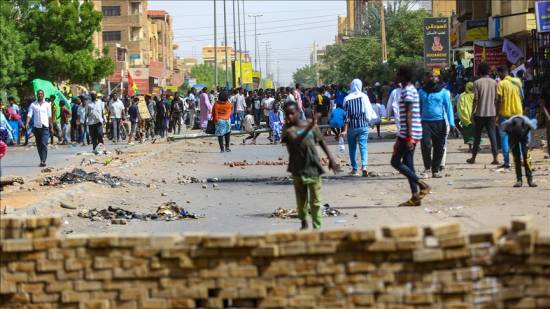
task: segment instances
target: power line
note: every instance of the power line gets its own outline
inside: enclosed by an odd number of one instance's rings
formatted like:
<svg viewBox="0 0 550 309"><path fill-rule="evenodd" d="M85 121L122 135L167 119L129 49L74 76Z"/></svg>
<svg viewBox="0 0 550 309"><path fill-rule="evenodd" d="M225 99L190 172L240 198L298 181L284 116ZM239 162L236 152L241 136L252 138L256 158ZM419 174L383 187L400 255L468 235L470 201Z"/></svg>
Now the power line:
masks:
<svg viewBox="0 0 550 309"><path fill-rule="evenodd" d="M186 30L205 29L210 29L213 27L209 26L203 26L199 27L181 27L173 28L174 32L176 30ZM269 24L282 22L289 21L295 21L296 19L297 18L292 18L290 19L285 19L275 20L258 23L259 24L264 24L262 23ZM329 15L322 15L306 17L306 18L311 19L328 17L332 17L335 15L333 14ZM221 28L224 26L217 26ZM244 22L243 24L240 25L244 25Z"/></svg>
<svg viewBox="0 0 550 309"><path fill-rule="evenodd" d="M335 27L335 25L325 25L323 26L308 27L302 28L296 28L291 30L293 31L297 31L315 29L332 27L331 28ZM212 41L212 38L208 39L204 39L196 40L192 38L187 39L183 39L181 38L177 40L180 42L186 42L190 41L197 42L201 42ZM267 35L282 33L288 33L289 30L284 30L284 31L264 32L258 35L264 36Z"/></svg>

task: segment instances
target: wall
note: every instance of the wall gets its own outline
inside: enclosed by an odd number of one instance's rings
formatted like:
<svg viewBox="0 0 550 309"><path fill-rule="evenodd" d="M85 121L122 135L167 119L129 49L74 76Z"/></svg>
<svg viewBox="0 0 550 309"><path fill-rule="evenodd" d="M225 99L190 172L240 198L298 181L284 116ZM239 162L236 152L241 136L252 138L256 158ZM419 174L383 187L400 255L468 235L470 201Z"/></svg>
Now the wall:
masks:
<svg viewBox="0 0 550 309"><path fill-rule="evenodd" d="M540 235L529 227L529 219L517 219L510 228L503 228L490 233L462 234L459 225L444 223L422 229L412 226L385 227L379 235L369 230L329 230L318 232L274 232L256 236L212 235L193 233L150 237L146 235L123 236L111 235L81 235L59 236L60 218L12 218L3 215L0 221L0 307L7 308L253 308L458 308L550 308L550 237Z"/></svg>

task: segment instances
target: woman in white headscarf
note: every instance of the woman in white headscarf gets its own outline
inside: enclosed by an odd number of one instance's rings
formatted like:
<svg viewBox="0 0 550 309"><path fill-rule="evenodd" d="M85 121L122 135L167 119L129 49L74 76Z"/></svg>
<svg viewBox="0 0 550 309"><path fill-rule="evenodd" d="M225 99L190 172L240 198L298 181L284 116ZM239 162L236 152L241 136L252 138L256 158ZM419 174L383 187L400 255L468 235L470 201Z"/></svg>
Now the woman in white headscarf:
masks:
<svg viewBox="0 0 550 309"><path fill-rule="evenodd" d="M350 85L351 92L344 98L344 109L346 112L346 123L342 135L347 136L349 147L349 153L352 169L351 176L359 176L359 168L356 159L357 144L359 144L359 149L361 156L361 168L363 178L368 176L367 166L368 162L368 151L367 146L369 125L378 117L373 108L367 95L362 92L362 82L358 79L354 79Z"/></svg>

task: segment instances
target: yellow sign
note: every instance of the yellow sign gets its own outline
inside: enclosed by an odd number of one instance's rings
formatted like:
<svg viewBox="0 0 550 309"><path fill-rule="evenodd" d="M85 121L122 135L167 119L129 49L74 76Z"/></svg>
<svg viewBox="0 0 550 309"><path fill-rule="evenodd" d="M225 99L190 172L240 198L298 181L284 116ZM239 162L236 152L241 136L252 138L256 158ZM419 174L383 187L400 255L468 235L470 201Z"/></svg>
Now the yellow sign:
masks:
<svg viewBox="0 0 550 309"><path fill-rule="evenodd" d="M255 78L256 78L260 79L261 77L261 72L259 71L253 71L252 73L252 77Z"/></svg>
<svg viewBox="0 0 550 309"><path fill-rule="evenodd" d="M253 76L253 70L252 63L250 62L242 62L242 66L239 60L235 61L235 69L237 81L240 81L240 85L245 84L252 84ZM241 66L242 68L242 76L241 73Z"/></svg>
<svg viewBox="0 0 550 309"><path fill-rule="evenodd" d="M178 87L176 86L166 86L165 89L172 92L176 92L178 91Z"/></svg>
<svg viewBox="0 0 550 309"><path fill-rule="evenodd" d="M432 69L434 74L435 73L437 75L441 75L441 68L437 67L433 67Z"/></svg>
<svg viewBox="0 0 550 309"><path fill-rule="evenodd" d="M264 81L265 88L268 89L273 89L273 81L271 79L267 78Z"/></svg>
<svg viewBox="0 0 550 309"><path fill-rule="evenodd" d="M138 107L140 118L143 120L151 119L151 116L148 109L144 96L139 96Z"/></svg>

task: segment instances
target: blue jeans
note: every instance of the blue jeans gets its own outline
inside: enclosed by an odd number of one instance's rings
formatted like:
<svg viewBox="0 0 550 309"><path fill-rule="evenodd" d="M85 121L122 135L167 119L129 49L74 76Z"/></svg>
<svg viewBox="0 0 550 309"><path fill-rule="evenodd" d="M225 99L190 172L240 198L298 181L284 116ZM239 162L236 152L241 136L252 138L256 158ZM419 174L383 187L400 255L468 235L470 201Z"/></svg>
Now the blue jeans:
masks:
<svg viewBox="0 0 550 309"><path fill-rule="evenodd" d="M363 127L359 128L348 128L348 140L349 154L352 167L353 170L358 170L358 165L356 161L356 156L357 144L359 144L359 149L361 157L361 166L364 170L367 166L368 158L368 151L367 147L368 137L368 127Z"/></svg>
<svg viewBox="0 0 550 309"><path fill-rule="evenodd" d="M398 137L396 142L394 146L393 154L391 160L391 165L408 179L408 180L412 194L416 194L418 191L418 187L419 177L416 175L414 165L414 155L416 144L414 144L413 148L409 149L405 140L399 137Z"/></svg>
<svg viewBox="0 0 550 309"><path fill-rule="evenodd" d="M237 111L235 114L235 126L236 130L241 130L241 127L242 121L244 118L245 112L243 111Z"/></svg>
<svg viewBox="0 0 550 309"><path fill-rule="evenodd" d="M505 121L509 119L509 117L501 117L503 116L499 117L499 131L501 143L501 147L505 166L506 165L510 165L510 158L509 154L510 150L509 145L509 140L508 135L504 130L502 124Z"/></svg>

